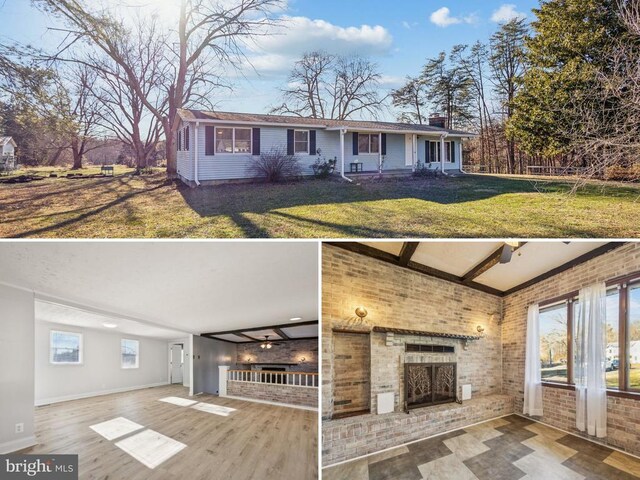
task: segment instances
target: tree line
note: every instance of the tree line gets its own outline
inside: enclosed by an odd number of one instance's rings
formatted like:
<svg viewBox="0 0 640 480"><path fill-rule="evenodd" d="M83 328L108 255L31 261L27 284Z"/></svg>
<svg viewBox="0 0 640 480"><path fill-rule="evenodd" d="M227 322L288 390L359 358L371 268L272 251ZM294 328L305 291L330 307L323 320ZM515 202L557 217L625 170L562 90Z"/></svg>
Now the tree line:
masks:
<svg viewBox="0 0 640 480"><path fill-rule="evenodd" d="M358 56L341 56L323 52L307 52L293 65L279 103L271 108L272 113L334 119L377 118L384 114L395 115L400 122L424 124L434 112L444 116L446 128L476 132L479 136L466 144L467 165L488 172L527 173L529 167L579 168L585 174L599 175L614 168L639 173L637 155L640 114L640 6L633 0L542 0L532 23L518 17L501 25L486 43L462 44L425 61L421 70L407 77L401 87L385 92L379 67L370 59ZM163 149L169 175L176 173L176 114L180 108L215 108L215 99L233 87L233 75L246 66L245 43L269 34L282 21L275 12L284 5L283 0L238 0L230 3L207 0L181 0L178 15L168 27L155 16L124 20L86 0L32 0L33 5L59 21L58 33L65 39L55 52L21 45L0 45L0 68L7 73L0 82L0 127L21 138L23 160L54 164L64 152L72 158L74 167L79 168L84 157L115 139L124 145L139 167L143 167Z"/></svg>

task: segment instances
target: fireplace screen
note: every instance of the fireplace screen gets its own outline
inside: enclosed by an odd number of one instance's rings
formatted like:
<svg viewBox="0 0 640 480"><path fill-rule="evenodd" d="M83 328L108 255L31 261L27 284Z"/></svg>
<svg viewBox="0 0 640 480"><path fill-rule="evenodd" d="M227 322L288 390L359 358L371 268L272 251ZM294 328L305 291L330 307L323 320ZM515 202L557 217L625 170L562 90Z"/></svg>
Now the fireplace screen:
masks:
<svg viewBox="0 0 640 480"><path fill-rule="evenodd" d="M405 375L404 379L405 391L405 410L444 403L453 402L456 400L456 363L407 363L405 366Z"/></svg>

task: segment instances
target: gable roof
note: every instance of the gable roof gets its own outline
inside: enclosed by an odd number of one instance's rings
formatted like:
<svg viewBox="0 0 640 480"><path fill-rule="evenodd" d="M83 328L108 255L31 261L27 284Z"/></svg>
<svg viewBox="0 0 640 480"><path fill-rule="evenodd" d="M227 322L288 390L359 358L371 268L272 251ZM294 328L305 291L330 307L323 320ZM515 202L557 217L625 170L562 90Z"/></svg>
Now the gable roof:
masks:
<svg viewBox="0 0 640 480"><path fill-rule="evenodd" d="M1 146L5 146L6 144L11 143L14 147L14 148L18 146L11 136L0 136L0 144Z"/></svg>
<svg viewBox="0 0 640 480"><path fill-rule="evenodd" d="M188 109L179 109L178 114L183 121L199 121L217 123L227 122L232 123L255 124L270 124L282 126L302 126L329 129L337 129L343 127L351 129L371 130L389 132L427 134L445 134L474 137L478 135L473 133L456 130L447 129L426 125L371 121L338 120L278 115L226 112L216 112Z"/></svg>

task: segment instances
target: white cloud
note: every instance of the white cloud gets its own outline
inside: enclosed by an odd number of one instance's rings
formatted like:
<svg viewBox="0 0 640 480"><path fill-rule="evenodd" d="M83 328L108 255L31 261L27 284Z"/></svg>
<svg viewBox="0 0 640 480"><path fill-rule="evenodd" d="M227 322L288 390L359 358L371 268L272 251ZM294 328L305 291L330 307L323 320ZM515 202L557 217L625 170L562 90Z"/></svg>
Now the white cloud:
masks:
<svg viewBox="0 0 640 480"><path fill-rule="evenodd" d="M373 26L367 25L343 27L335 25L324 20L315 20L305 17L296 17L284 16L282 25L274 30L270 30L247 46L250 51L248 56L251 63L258 72L266 72L273 73L289 71L292 65L303 53L316 50L320 50L334 54L347 55L356 54L364 56L386 55L390 52L393 42L393 38L387 29L379 25Z"/></svg>
<svg viewBox="0 0 640 480"><path fill-rule="evenodd" d="M503 4L492 14L491 21L498 23L505 23L510 21L514 19L523 19L527 17L526 13L517 11L516 5L512 4Z"/></svg>
<svg viewBox="0 0 640 480"><path fill-rule="evenodd" d="M472 24L477 23L478 19L477 15L473 14L468 15L464 17L458 17L452 16L449 8L445 7L441 7L441 8L433 12L430 17L430 21L436 25L440 27L445 28L452 25L464 23L468 24Z"/></svg>

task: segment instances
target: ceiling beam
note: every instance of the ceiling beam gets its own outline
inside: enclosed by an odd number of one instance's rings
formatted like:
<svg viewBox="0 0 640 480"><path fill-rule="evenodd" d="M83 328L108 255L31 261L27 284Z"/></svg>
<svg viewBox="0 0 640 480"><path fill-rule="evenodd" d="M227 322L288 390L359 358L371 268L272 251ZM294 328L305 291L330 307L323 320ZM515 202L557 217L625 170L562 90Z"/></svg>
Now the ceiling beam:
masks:
<svg viewBox="0 0 640 480"><path fill-rule="evenodd" d="M200 336L208 336L229 334L248 333L253 331L270 330L295 327L301 326L316 325L319 323L317 319L312 321L298 322L294 323L282 324L270 326L254 327L246 328L227 331L213 332L201 333Z"/></svg>
<svg viewBox="0 0 640 480"><path fill-rule="evenodd" d="M420 243L421 242L405 242L402 247L399 257L399 265L405 267L409 264L409 263Z"/></svg>
<svg viewBox="0 0 640 480"><path fill-rule="evenodd" d="M290 337L283 332L282 329L278 328L273 328L273 331L283 339L289 339Z"/></svg>
<svg viewBox="0 0 640 480"><path fill-rule="evenodd" d="M504 292L503 295L507 296L517 292L572 268L620 247L624 246L628 242L609 242L566 263L534 278L510 289Z"/></svg>
<svg viewBox="0 0 640 480"><path fill-rule="evenodd" d="M504 244L462 276L463 282L466 283L472 282L476 278L495 266L499 263L504 249L507 244ZM519 242L518 246L513 248L514 253L525 245L527 242Z"/></svg>
<svg viewBox="0 0 640 480"><path fill-rule="evenodd" d="M497 296L502 296L502 291L474 282L464 283L461 277L412 261L408 261L406 266L400 265L400 257L379 250L372 247L355 242L326 242L324 243L333 246L355 253L366 256L403 268L419 273L444 280Z"/></svg>
<svg viewBox="0 0 640 480"><path fill-rule="evenodd" d="M237 345L247 345L263 343L265 340L260 340L249 342L238 342L231 340L224 339L209 335L205 334L200 335L200 336L216 340L234 344ZM288 342L299 341L314 340L318 340L317 336L313 337L302 337L298 338L278 339L270 339L271 342L275 343Z"/></svg>

